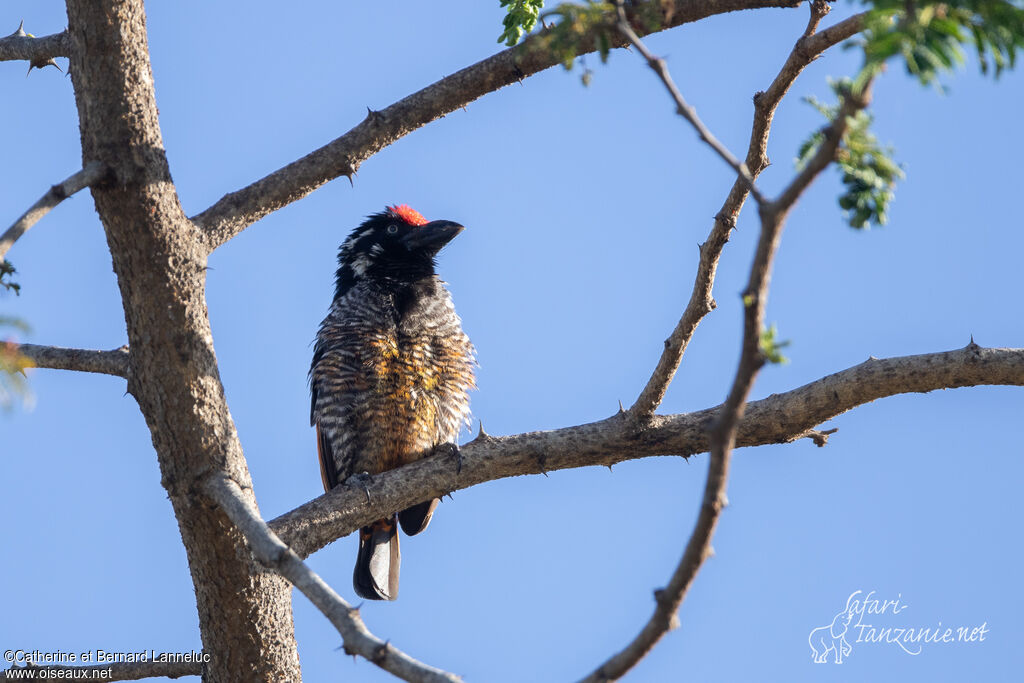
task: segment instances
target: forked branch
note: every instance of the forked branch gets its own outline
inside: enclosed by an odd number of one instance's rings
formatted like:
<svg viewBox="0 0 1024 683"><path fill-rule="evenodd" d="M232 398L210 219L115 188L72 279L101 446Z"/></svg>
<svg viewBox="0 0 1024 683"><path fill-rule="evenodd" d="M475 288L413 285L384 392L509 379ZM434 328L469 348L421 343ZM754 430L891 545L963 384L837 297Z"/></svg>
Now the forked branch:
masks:
<svg viewBox="0 0 1024 683"><path fill-rule="evenodd" d="M607 466L638 458L667 455L688 456L709 451L708 428L723 409L718 406L691 413L653 417L648 427L639 433L625 415L617 414L603 420L560 429L507 436L482 435L462 447L462 469L457 473L448 455L437 455L373 477L366 483L372 500L368 503L362 486L341 486L272 520L268 525L302 558L375 520L419 502L496 479L588 466ZM972 343L963 349L930 354L870 360L792 390L749 403L737 429L736 446L743 447L789 442L804 432L858 406L892 395L980 385L1024 385L1024 349L985 349Z"/></svg>
<svg viewBox="0 0 1024 683"><path fill-rule="evenodd" d="M683 554L666 587L656 592L656 605L652 615L640 632L625 648L607 660L585 679L584 683L595 683L619 679L643 658L667 632L678 624L678 610L703 564L712 553L711 542L723 509L727 504L726 489L731 456L748 397L760 369L766 361L761 346L761 333L764 326L764 314L774 258L777 252L786 216L807 186L834 159L850 117L869 103L869 85L859 97L845 97L840 113L825 132L825 139L810 162L796 177L778 199L772 202L760 201L761 230L746 289L743 294L744 312L742 352L730 392L710 430L710 455L707 479L698 517Z"/></svg>
<svg viewBox="0 0 1024 683"><path fill-rule="evenodd" d="M757 187L753 178L745 163L739 161L711 132L699 117L695 108L688 104L673 79L664 60L654 55L646 46L630 25L627 17L623 0L616 0L617 29L642 56L664 85L675 104L677 113L690 123L697 132L701 140L714 150L737 174L745 184L748 191L759 204L764 199Z"/></svg>
<svg viewBox="0 0 1024 683"><path fill-rule="evenodd" d="M362 621L358 609L351 606L301 560L267 525L236 483L225 475L216 475L207 480L206 491L220 506L245 537L255 557L263 564L281 574L298 589L325 615L342 637L344 651L348 654L359 655L403 680L420 683L454 683L462 680L453 674L429 666L410 657L390 644L373 636Z"/></svg>
<svg viewBox="0 0 1024 683"><path fill-rule="evenodd" d="M748 186L744 178L738 177L716 216L710 233L700 248L700 256L691 296L681 317L665 344L657 365L641 393L629 411L635 422L641 424L650 419L661 402L680 364L688 344L701 320L716 307L712 291L719 259L746 199ZM754 98L754 116L745 164L754 179L768 166L767 143L776 108L804 68L826 50L863 30L864 13L846 19L820 32L815 32L822 18L828 13L830 6L822 0L818 0L811 4L809 23L768 90L756 94Z"/></svg>

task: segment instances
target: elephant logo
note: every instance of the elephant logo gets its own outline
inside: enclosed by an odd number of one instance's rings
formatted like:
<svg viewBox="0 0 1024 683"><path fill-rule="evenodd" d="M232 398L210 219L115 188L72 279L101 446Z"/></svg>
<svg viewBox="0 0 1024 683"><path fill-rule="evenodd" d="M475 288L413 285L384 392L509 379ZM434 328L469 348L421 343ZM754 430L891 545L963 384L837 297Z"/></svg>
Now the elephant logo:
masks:
<svg viewBox="0 0 1024 683"><path fill-rule="evenodd" d="M846 634L854 615L854 611L850 604L859 591L850 596L844 609L838 613L829 625L816 628L810 632L808 640L815 663L826 663L830 652L834 652L834 660L836 664L842 664L844 656L849 656L852 651L852 647L846 639Z"/></svg>

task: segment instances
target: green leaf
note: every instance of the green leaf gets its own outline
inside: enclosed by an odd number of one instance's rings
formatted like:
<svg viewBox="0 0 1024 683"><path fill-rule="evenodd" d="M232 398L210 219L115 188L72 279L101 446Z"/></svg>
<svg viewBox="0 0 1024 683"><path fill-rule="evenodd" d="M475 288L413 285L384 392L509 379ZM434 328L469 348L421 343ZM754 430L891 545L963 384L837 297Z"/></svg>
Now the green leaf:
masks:
<svg viewBox="0 0 1024 683"><path fill-rule="evenodd" d="M864 68L873 71L891 58L901 57L908 72L924 84L936 84L940 73L952 71L964 62L964 48L972 47L978 57L979 67L983 74L990 73L990 65L995 64L994 76L998 77L1004 69L1015 66L1017 50L1024 48L1024 0L955 0L951 2L934 2L918 3L906 0L872 0L873 8L868 15L861 45L865 56Z"/></svg>
<svg viewBox="0 0 1024 683"><path fill-rule="evenodd" d="M761 331L759 339L759 347L762 354L766 361L775 364L785 364L789 362L789 359L781 353L781 349L790 345L790 341L778 341L776 324L772 324L771 326Z"/></svg>
<svg viewBox="0 0 1024 683"><path fill-rule="evenodd" d="M9 291L13 291L16 295L20 295L20 285L14 282L10 279L16 272L16 268L8 261L0 260L0 286Z"/></svg>
<svg viewBox="0 0 1024 683"><path fill-rule="evenodd" d="M500 7L507 7L507 13L503 20L504 30L496 42L503 42L510 47L516 45L524 35L532 31L536 24L544 4L544 0L501 0Z"/></svg>
<svg viewBox="0 0 1024 683"><path fill-rule="evenodd" d="M848 119L846 131L837 151L837 165L840 171L844 190L838 201L840 208L846 212L846 220L851 227L862 229L872 224L884 226L888 217L888 207L893 198L896 182L905 177L902 168L892 158L893 149L881 147L877 139L869 130L873 119L867 111L861 111ZM796 162L797 167L802 168L814 155L824 139L824 128L811 134L799 147ZM828 106L811 97L806 100L831 123L839 112L839 104ZM839 98L856 86L855 82L846 79L830 84Z"/></svg>
<svg viewBox="0 0 1024 683"><path fill-rule="evenodd" d="M498 39L511 46L519 42L525 34L532 30L539 20L544 20L546 30L538 34L535 46L539 49L546 49L567 70L571 70L578 55L597 50L602 62L606 62L613 43L615 8L612 3L587 0L581 3L564 2L541 15L540 11L544 4L542 0L502 0L501 5L508 9L503 21L505 30ZM585 73L582 79L585 85L589 83L592 74Z"/></svg>

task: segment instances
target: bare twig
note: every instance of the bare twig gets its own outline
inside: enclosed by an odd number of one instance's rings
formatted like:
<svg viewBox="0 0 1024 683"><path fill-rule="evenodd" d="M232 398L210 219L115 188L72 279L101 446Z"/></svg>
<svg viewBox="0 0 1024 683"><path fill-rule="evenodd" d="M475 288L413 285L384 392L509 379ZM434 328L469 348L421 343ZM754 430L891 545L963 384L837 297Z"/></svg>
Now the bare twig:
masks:
<svg viewBox="0 0 1024 683"><path fill-rule="evenodd" d="M186 676L198 676L203 674L203 664L199 662L174 662L147 661L143 662L124 662L77 666L67 665L46 665L42 666L30 665L20 667L14 666L0 673L0 680L43 680L70 679L96 681L106 683L153 678L169 678L174 679Z"/></svg>
<svg viewBox="0 0 1024 683"><path fill-rule="evenodd" d="M34 367L96 373L112 375L127 379L129 372L129 351L127 346L108 351L98 351L26 344L21 344L16 346L16 351L31 360Z"/></svg>
<svg viewBox="0 0 1024 683"><path fill-rule="evenodd" d="M351 606L302 561L267 525L236 483L225 475L219 473L208 480L206 490L244 535L255 557L263 564L281 574L306 596L328 619L342 636L344 651L348 654L359 655L405 681L422 682L453 683L461 680L458 676L429 666L410 657L390 644L373 636L362 621L358 609Z"/></svg>
<svg viewBox="0 0 1024 683"><path fill-rule="evenodd" d="M837 432L839 428L831 428L833 429L821 430L810 429L793 437L792 441L793 441L803 438L810 438L816 446L823 447L828 444L829 436Z"/></svg>
<svg viewBox="0 0 1024 683"><path fill-rule="evenodd" d="M66 31L38 38L24 32L23 23L16 31L7 37L0 38L0 61L23 60L28 60L33 67L40 67L51 63L54 57L67 57L69 53L69 40Z"/></svg>
<svg viewBox="0 0 1024 683"><path fill-rule="evenodd" d="M0 238L0 260L1 262L16 240L51 210L65 199L85 188L95 184L104 178L108 170L105 165L97 161L92 161L85 165L83 169L72 175L62 182L55 185L24 213Z"/></svg>
<svg viewBox="0 0 1024 683"><path fill-rule="evenodd" d="M810 184L834 159L848 125L848 118L867 106L871 98L872 78L867 81L861 93L844 93L839 111L833 122L824 129L824 139L815 154L777 198L767 206L762 207L762 213L770 216L775 213L783 218Z"/></svg>
<svg viewBox="0 0 1024 683"><path fill-rule="evenodd" d="M711 132L698 116L695 108L688 104L672 78L664 60L653 55L630 25L626 15L623 0L616 0L617 21L616 26L620 33L636 48L663 83L676 105L676 111L694 127L702 141L712 148L738 175L746 185L748 191L759 204L764 200L756 185L754 179L745 163L739 161Z"/></svg>
<svg viewBox="0 0 1024 683"><path fill-rule="evenodd" d="M657 365L646 385L629 411L636 423L647 421L661 403L691 338L700 322L715 306L712 289L720 256L747 196L747 183L738 177L716 217L708 238L700 247L700 257L691 296L677 325L665 343ZM851 17L819 33L814 33L820 21L829 12L829 5L822 0L818 0L811 5L811 15L805 32L797 42L779 73L766 91L758 93L754 98L755 112L745 164L755 179L768 165L767 141L775 111L779 103L803 69L824 51L862 30L864 13Z"/></svg>
<svg viewBox="0 0 1024 683"><path fill-rule="evenodd" d="M653 614L638 635L622 650L607 660L585 679L586 683L617 680L640 661L668 631L678 624L677 612L704 562L712 554L711 541L722 511L727 504L726 490L730 460L747 399L759 371L766 361L760 344L773 261L778 248L786 216L802 191L833 159L847 125L847 117L868 104L867 92L860 98L845 97L840 113L825 133L825 139L810 162L775 202L760 202L761 230L747 285L743 295L744 313L742 353L730 392L714 422L710 434L710 459L704 494L698 517L683 554L666 587L656 592L656 604Z"/></svg>
<svg viewBox="0 0 1024 683"><path fill-rule="evenodd" d="M340 176L352 176L366 159L416 129L438 118L463 107L484 95L561 63L560 59L545 47L542 33L525 41L522 45L505 50L453 74L379 111L371 111L365 120L337 139L240 190L230 193L192 219L206 233L208 249L213 250L253 223L272 212L305 196L325 183ZM663 3L665 20L657 29L663 30L727 12L770 7L797 7L803 0L676 0L671 3ZM578 54L582 55L597 50L596 29L581 38Z"/></svg>
<svg viewBox="0 0 1024 683"><path fill-rule="evenodd" d="M622 413L596 422L549 431L503 436L482 435L462 447L463 465L457 477L448 455L435 456L373 477L367 484L372 499L370 503L362 487L339 487L271 521L269 526L302 558L368 523L413 504L495 479L589 466L607 466L633 459L664 455L689 456L709 450L707 428L721 411L719 406L691 413L653 417L649 427L639 435ZM973 344L961 350L868 361L790 391L749 403L739 424L736 442L738 448L788 442L801 433L856 407L892 395L978 385L1024 385L1024 349L986 349Z"/></svg>

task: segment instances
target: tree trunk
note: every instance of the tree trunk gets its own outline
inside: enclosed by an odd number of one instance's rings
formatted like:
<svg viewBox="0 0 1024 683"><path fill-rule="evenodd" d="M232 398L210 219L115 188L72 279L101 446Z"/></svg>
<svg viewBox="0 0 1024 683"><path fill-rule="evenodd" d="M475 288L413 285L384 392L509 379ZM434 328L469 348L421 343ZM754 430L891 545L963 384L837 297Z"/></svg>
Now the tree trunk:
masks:
<svg viewBox="0 0 1024 683"><path fill-rule="evenodd" d="M195 587L203 648L210 658L204 678L208 681L300 681L288 582L256 565L240 534L215 504L202 494L199 480L218 470L227 472L252 497L251 481L220 381L206 307L204 286L207 254L195 227L182 212L170 175L160 133L149 58L144 9L140 0L71 0L67 3L71 41L70 65L79 111L83 160L100 160L114 169L108 182L93 189L95 205L104 226L123 300L131 357L128 387L146 418L159 459L163 480L179 524Z"/></svg>

